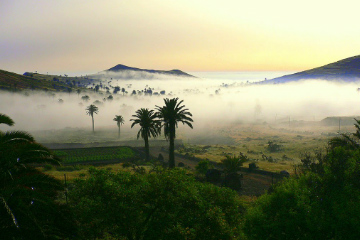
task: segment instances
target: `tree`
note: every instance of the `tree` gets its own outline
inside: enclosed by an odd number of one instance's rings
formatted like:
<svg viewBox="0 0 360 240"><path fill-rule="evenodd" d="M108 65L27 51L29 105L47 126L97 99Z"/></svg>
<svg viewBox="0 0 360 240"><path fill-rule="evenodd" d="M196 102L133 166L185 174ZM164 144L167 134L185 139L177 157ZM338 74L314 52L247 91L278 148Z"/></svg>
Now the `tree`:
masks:
<svg viewBox="0 0 360 240"><path fill-rule="evenodd" d="M325 153L315 152L315 158L307 153L302 160L301 172L295 177L291 177L274 186L272 192L260 197L248 212L245 218L244 231L249 239L358 239L360 235L360 208L359 204L360 200L360 149L358 145L359 137L359 121L355 125L357 129L356 133L331 139Z"/></svg>
<svg viewBox="0 0 360 240"><path fill-rule="evenodd" d="M34 168L33 163L38 164L47 163L59 165L59 159L51 153L51 151L36 142L34 138L28 133L21 131L12 131L4 132L0 131L0 239L64 239L73 232L71 216L66 206L61 205L57 201L58 192L64 190L63 186L60 181ZM0 123L12 126L14 123L12 119L6 115L0 113Z"/></svg>
<svg viewBox="0 0 360 240"><path fill-rule="evenodd" d="M118 138L120 138L120 125L124 124L124 118L120 115L116 115L114 119L112 120L117 122L118 130Z"/></svg>
<svg viewBox="0 0 360 240"><path fill-rule="evenodd" d="M90 105L86 108L86 114L92 117L92 124L93 134L94 132L94 118L93 114L95 113L96 115L98 112L98 107L92 104Z"/></svg>
<svg viewBox="0 0 360 240"><path fill-rule="evenodd" d="M241 168L244 162L248 161L248 160L247 156L246 156L240 152L240 156L239 157L233 156L226 156L224 160L223 158L220 163L220 166L222 166L224 171L227 175L236 173L241 170Z"/></svg>
<svg viewBox="0 0 360 240"><path fill-rule="evenodd" d="M77 89L76 91L78 95L78 98L80 93L81 93L81 89Z"/></svg>
<svg viewBox="0 0 360 240"><path fill-rule="evenodd" d="M126 88L122 88L121 90L124 96L126 90L124 89Z"/></svg>
<svg viewBox="0 0 360 240"><path fill-rule="evenodd" d="M113 174L107 170L97 170L93 167L89 172L89 178L76 180L72 189L69 194L70 203L74 211L79 224L80 236L84 239L103 239L111 233L111 239L127 239L131 240L140 239L158 240L173 239L239 239L244 208L236 192L226 188L221 188L211 184L202 183L187 175L186 171L179 169L170 169L148 174L140 174L121 171Z"/></svg>
<svg viewBox="0 0 360 240"><path fill-rule="evenodd" d="M83 101L88 102L90 99L91 98L87 95L82 96L81 98Z"/></svg>
<svg viewBox="0 0 360 240"><path fill-rule="evenodd" d="M129 121L133 121L131 128L137 124L139 124L141 128L140 129L137 135L137 140L141 135L141 138L143 138L145 143L146 161L149 161L150 156L149 149L149 138L158 136L160 133L160 122L157 118L157 114L155 114L154 110L150 110L146 108L142 108L138 110L137 110L135 115L131 115L136 119L132 119Z"/></svg>
<svg viewBox="0 0 360 240"><path fill-rule="evenodd" d="M174 169L175 165L174 147L174 143L176 136L176 129L178 126L178 122L180 122L187 125L191 128L193 128L191 122L193 122L192 118L192 114L186 109L184 105L180 105L184 102L182 100L178 102L178 98L169 99L165 98L164 100L165 106L162 107L156 106L158 111L158 117L161 119L164 130L165 137L170 141L169 152L169 167Z"/></svg>

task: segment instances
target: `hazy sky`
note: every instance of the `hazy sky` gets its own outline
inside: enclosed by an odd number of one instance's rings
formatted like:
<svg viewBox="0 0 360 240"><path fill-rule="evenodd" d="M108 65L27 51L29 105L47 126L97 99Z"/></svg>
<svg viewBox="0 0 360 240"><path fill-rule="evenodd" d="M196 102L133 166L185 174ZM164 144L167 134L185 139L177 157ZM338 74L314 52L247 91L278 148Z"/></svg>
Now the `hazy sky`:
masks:
<svg viewBox="0 0 360 240"><path fill-rule="evenodd" d="M331 1L327 0L305 0L299 1L277 0L104 0L0 0L0 69L21 73L28 71L56 73L85 72L92 73L107 69L117 64L123 64L136 67L170 70L176 68L188 71L224 71L283 70L296 71L316 67L359 54L360 44L359 11L360 1L354 0Z"/></svg>

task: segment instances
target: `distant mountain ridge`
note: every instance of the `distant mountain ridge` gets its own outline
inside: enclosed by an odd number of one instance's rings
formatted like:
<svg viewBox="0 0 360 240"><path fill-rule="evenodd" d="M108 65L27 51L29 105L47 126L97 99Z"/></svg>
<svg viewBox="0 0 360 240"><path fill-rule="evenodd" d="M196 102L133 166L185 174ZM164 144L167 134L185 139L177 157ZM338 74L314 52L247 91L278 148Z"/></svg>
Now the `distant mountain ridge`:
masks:
<svg viewBox="0 0 360 240"><path fill-rule="evenodd" d="M331 81L340 81L349 82L360 81L360 55L348 58L316 68L288 75L285 75L281 77L276 78L263 81L260 83L283 83L302 80L313 79L319 79Z"/></svg>
<svg viewBox="0 0 360 240"><path fill-rule="evenodd" d="M196 77L177 69L167 71L163 70L159 70L145 69L130 67L125 65L119 64L109 69L103 71L98 74L117 73L122 73L126 74L128 72L138 73L143 77L159 74L164 76L175 77L177 77L196 78ZM131 75L127 74L127 79L132 78L136 78L134 77L138 75Z"/></svg>

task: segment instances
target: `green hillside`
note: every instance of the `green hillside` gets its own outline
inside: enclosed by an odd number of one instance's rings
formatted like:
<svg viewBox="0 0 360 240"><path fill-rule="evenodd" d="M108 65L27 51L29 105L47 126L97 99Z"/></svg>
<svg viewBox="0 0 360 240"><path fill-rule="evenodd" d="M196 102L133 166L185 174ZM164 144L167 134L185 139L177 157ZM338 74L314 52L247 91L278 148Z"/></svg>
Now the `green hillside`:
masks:
<svg viewBox="0 0 360 240"><path fill-rule="evenodd" d="M68 91L69 88L72 88L72 86L63 82L59 81L55 81L51 78L41 77L46 75L44 75L33 73L26 73L26 76L2 70L0 70L0 90L14 91L25 90L27 89L30 90L57 91Z"/></svg>

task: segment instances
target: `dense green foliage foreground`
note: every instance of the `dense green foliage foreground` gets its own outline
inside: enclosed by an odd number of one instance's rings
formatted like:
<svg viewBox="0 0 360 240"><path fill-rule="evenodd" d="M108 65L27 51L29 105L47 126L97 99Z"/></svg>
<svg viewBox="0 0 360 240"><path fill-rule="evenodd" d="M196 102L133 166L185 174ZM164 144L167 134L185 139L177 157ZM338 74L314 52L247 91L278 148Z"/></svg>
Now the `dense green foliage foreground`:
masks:
<svg viewBox="0 0 360 240"><path fill-rule="evenodd" d="M198 182L194 178L187 176L185 171L177 169L171 170L163 170L159 172L144 175L125 172L114 173L104 170L91 169L89 178L85 180L80 179L75 182L74 188L70 193L70 201L79 225L79 235L85 239L101 238L105 235L110 235L115 239L235 239L239 237L241 232L241 217L244 212L244 208L238 198L237 193L229 189Z"/></svg>
<svg viewBox="0 0 360 240"><path fill-rule="evenodd" d="M302 175L291 178L276 187L272 193L260 197L253 208L247 212L244 230L249 239L359 239L360 235L360 147L359 143L360 137L360 122L357 121L355 134L334 138L329 143L328 149L325 154L317 153L313 156L308 155L303 158L300 168Z"/></svg>
<svg viewBox="0 0 360 240"><path fill-rule="evenodd" d="M200 182L183 170L177 169L158 169L151 173L111 172L107 170L90 169L88 177L80 178L70 185L67 191L61 182L33 168L31 163L59 163L57 158L47 149L36 143L32 136L23 131L0 132L0 239L183 239L360 239L360 122L356 122L356 134L342 136L331 140L325 153L318 152L314 155L306 154L298 168L297 175L283 181L248 207L236 192L230 189ZM11 126L14 122L7 116L0 113L0 122Z"/></svg>

